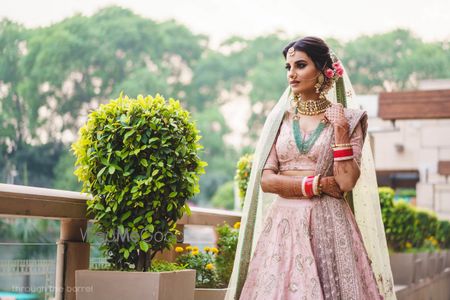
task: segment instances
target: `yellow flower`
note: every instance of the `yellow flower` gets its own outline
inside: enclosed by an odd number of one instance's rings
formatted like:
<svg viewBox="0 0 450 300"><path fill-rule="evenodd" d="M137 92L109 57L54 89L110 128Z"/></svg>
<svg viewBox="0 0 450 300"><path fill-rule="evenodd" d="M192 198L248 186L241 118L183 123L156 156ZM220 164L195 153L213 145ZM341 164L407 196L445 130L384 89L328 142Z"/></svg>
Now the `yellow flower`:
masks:
<svg viewBox="0 0 450 300"><path fill-rule="evenodd" d="M405 246L407 246L405 247L409 249L412 248L412 244L410 242L406 242Z"/></svg>
<svg viewBox="0 0 450 300"><path fill-rule="evenodd" d="M204 251L207 252L211 251L211 248L209 247L204 247Z"/></svg>
<svg viewBox="0 0 450 300"><path fill-rule="evenodd" d="M239 229L240 227L240 222L236 222L233 227L236 229Z"/></svg>
<svg viewBox="0 0 450 300"><path fill-rule="evenodd" d="M195 246L191 248L193 249L191 250L195 251L199 251L199 248L196 246Z"/></svg>
<svg viewBox="0 0 450 300"><path fill-rule="evenodd" d="M214 265L210 263L209 263L204 267L208 270L210 270L214 269Z"/></svg>
<svg viewBox="0 0 450 300"><path fill-rule="evenodd" d="M191 251L192 249L192 247L191 246L187 246L185 249L188 251Z"/></svg>
<svg viewBox="0 0 450 300"><path fill-rule="evenodd" d="M217 248L213 247L212 246L211 251L215 254L217 254L219 251Z"/></svg>
<svg viewBox="0 0 450 300"><path fill-rule="evenodd" d="M176 247L175 250L177 253L180 253L184 251L185 250L181 247Z"/></svg>
<svg viewBox="0 0 450 300"><path fill-rule="evenodd" d="M192 252L192 255L196 255L200 252L199 251L194 249Z"/></svg>

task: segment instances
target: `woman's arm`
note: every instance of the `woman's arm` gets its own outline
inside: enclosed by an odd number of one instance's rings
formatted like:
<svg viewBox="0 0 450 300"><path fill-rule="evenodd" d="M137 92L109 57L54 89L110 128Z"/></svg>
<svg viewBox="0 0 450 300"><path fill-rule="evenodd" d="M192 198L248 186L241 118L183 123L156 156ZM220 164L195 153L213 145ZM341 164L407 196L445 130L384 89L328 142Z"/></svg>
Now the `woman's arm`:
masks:
<svg viewBox="0 0 450 300"><path fill-rule="evenodd" d="M301 187L303 176L291 176L279 175L279 164L278 157L275 145L276 145L276 138L268 157L264 166L261 181L261 187L264 192L277 194L284 198L290 198L303 197ZM322 189L322 192L336 198L342 198L342 192L333 176L328 177L321 177L319 183Z"/></svg>
<svg viewBox="0 0 450 300"><path fill-rule="evenodd" d="M261 180L261 187L264 192L277 194L284 198L304 197L301 190L302 176L288 176L276 174L274 170L268 169L264 169ZM336 198L342 198L342 192L333 175L320 178L320 184L322 192Z"/></svg>
<svg viewBox="0 0 450 300"><path fill-rule="evenodd" d="M343 108L340 106L334 120L332 122L334 127L335 139L335 144L351 144L353 152L353 159L340 161L335 161L333 167L335 180L343 192L351 191L355 185L360 175L360 170L359 166L363 143L363 132L360 122L356 127L351 136L350 137L348 120L345 118Z"/></svg>

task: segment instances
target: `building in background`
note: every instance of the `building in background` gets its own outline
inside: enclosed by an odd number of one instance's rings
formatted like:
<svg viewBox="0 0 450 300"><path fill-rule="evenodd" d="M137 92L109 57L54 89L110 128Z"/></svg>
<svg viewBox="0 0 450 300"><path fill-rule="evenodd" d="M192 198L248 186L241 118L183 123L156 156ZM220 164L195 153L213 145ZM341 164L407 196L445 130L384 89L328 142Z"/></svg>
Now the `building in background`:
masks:
<svg viewBox="0 0 450 300"><path fill-rule="evenodd" d="M375 95L358 96L358 100L369 115L369 135L373 150L378 182L380 186L390 186L396 190L396 197L405 199L415 205L433 210L437 213L439 218L450 219L450 182L448 177L450 173L450 80L435 80L421 82L417 91L386 93Z"/></svg>

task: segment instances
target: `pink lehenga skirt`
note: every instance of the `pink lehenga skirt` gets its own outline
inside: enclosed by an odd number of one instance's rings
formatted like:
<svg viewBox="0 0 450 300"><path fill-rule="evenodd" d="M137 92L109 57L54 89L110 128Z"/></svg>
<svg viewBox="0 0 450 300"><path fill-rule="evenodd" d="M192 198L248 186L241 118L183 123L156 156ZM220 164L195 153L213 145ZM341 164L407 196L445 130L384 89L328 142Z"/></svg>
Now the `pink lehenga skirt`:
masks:
<svg viewBox="0 0 450 300"><path fill-rule="evenodd" d="M306 199L285 199L278 196L269 209L264 223L264 227L259 237L255 251L250 263L246 280L240 298L244 300L264 299L269 300L299 300L342 299L335 295L324 295L318 270L318 266L312 240L311 225L311 211L314 204L312 200ZM350 208L347 204L343 202L346 218L349 218L352 235L351 243L354 253L354 262L361 277L357 279L359 293L361 299L379 299L378 289L370 265L370 261L365 251L362 239Z"/></svg>

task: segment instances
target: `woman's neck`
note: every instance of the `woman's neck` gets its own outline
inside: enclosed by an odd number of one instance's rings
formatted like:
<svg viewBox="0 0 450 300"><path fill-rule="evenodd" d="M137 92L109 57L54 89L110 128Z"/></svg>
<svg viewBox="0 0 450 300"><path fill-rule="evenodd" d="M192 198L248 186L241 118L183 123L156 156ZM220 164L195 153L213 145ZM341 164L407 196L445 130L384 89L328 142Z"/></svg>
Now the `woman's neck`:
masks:
<svg viewBox="0 0 450 300"><path fill-rule="evenodd" d="M319 100L319 94L312 92L314 93L301 93L300 96L303 101L310 100Z"/></svg>

